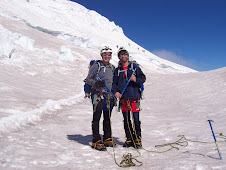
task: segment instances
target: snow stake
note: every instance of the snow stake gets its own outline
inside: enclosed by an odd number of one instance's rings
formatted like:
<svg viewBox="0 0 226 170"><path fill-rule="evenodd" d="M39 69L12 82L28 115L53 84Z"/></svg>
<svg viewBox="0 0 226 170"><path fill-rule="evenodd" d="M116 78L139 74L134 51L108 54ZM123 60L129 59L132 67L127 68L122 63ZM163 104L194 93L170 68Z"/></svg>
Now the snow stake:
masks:
<svg viewBox="0 0 226 170"><path fill-rule="evenodd" d="M213 120L208 120L212 133L214 138L217 149L219 154L220 160L222 160L221 154L219 149L217 141L212 127L211 122Z"/></svg>

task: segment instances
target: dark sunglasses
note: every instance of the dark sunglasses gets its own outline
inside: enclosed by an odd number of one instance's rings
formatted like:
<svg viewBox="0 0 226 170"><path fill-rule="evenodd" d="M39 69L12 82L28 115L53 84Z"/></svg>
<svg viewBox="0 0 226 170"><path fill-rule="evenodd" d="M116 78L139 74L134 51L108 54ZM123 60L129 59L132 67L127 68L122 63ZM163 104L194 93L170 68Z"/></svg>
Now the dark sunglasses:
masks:
<svg viewBox="0 0 226 170"><path fill-rule="evenodd" d="M124 54L120 54L120 56L128 56L128 53L122 53Z"/></svg>
<svg viewBox="0 0 226 170"><path fill-rule="evenodd" d="M107 53L109 54L106 53L101 54L104 56L112 56L112 53Z"/></svg>

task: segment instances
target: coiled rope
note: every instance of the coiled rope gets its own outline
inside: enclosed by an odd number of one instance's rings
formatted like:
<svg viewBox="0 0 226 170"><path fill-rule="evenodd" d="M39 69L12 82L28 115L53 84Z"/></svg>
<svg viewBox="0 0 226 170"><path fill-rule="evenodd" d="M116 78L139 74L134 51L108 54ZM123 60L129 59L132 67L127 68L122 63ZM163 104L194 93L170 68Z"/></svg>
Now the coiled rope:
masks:
<svg viewBox="0 0 226 170"><path fill-rule="evenodd" d="M170 146L170 148L166 150L162 151L157 151L149 150L145 149L141 144L141 148L148 152L157 153L164 153L169 151L173 149L179 150L179 147L187 147L189 142L207 144L212 144L216 142L207 142L203 141L191 140L186 138L185 135L179 135L177 136L181 138L174 142L161 145L155 145L156 148L163 148L169 146ZM113 146L114 160L117 166L124 168L134 167L134 166L138 167L143 165L143 163L142 162L135 159L142 155L141 154L138 150L134 141L132 133L130 128L129 125L128 114L127 116L127 122L128 126L135 148L139 155L133 157L131 153L124 154L122 158L122 161L118 164L115 157L115 148L113 143ZM226 136L221 133L216 133L216 137L223 139L225 141L218 141L218 143L222 142L226 142ZM133 122L133 126L135 129L135 124L133 114L129 101L128 100L127 104L130 109L132 113L131 112ZM110 129L111 129L111 125L110 106L110 99L108 104L109 108L110 125ZM136 139L138 139L136 132L136 130L134 130ZM111 137L112 135L112 129L111 131ZM112 138L112 143L113 141L113 136ZM136 163L132 162L135 161Z"/></svg>
<svg viewBox="0 0 226 170"><path fill-rule="evenodd" d="M116 165L123 168L134 167L134 166L138 167L143 165L144 164L136 159L136 158L140 156L141 156L141 154L138 150L133 139L132 140L134 144L135 148L139 155L133 157L131 153L124 154L122 158L122 162L121 160L120 164L116 161L115 154L115 150L114 143L113 145L113 149L114 159ZM113 138L112 135L111 122L111 118L110 113L111 115L110 108L110 100L108 100L109 102L108 101L107 106L109 109L110 125L111 132L112 142L113 143ZM133 136L131 130L129 126L128 119L128 115L127 118L127 122L128 126L131 136ZM136 163L133 162L135 161Z"/></svg>

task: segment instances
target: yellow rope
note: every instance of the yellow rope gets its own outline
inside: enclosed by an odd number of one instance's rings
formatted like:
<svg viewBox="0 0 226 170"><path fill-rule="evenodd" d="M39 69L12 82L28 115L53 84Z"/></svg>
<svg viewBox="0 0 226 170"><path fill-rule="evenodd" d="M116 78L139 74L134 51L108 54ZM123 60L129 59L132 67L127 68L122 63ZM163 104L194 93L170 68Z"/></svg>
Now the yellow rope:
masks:
<svg viewBox="0 0 226 170"><path fill-rule="evenodd" d="M175 142L165 144L161 145L157 145L154 147L158 148L162 148L168 146L172 147L164 151L154 151L148 150L142 147L145 151L156 153L164 153L169 151L173 149L179 150L179 146L185 147L188 146L189 141L190 142L198 143L207 144L211 144L216 142L209 142L199 141L191 140L187 139L184 135L178 135L180 136L177 136L181 138ZM220 142L226 142L226 141L217 141ZM221 136L224 138L225 138L225 136Z"/></svg>
<svg viewBox="0 0 226 170"><path fill-rule="evenodd" d="M145 149L141 144L142 149L144 149L146 151L156 153L164 153L169 151L173 149L179 150L179 146L185 147L188 146L188 142L192 142L199 143L207 144L216 143L214 142L207 142L191 140L187 139L184 135L179 135L180 139L175 142L170 143L161 145L157 145L154 147L159 148L168 146L172 147L164 151L153 151ZM135 126L135 125L132 109L129 101L127 101L127 105L130 109L132 113L133 125L134 128ZM221 133L217 133L216 135L220 136L218 137L224 139L225 141L218 141L218 143L221 142L226 142L226 137L226 136L225 136ZM136 133L136 130L134 130L136 139L138 139L138 137ZM140 153L139 150L138 152ZM127 117L128 119L128 116Z"/></svg>
<svg viewBox="0 0 226 170"><path fill-rule="evenodd" d="M133 157L131 153L125 154L124 153L123 158L121 162L120 161L120 165L116 160L115 155L115 149L114 144L113 142L113 146L114 160L116 165L123 168L126 168L134 166L141 166L143 163L137 160L136 158L140 156L141 156L141 154L137 149L135 143L134 144L136 151L140 154L137 156ZM112 143L113 141L112 132L111 125L110 104L110 100L108 100L107 106L109 109L110 126L111 131ZM129 126L128 119L128 114L127 117L127 122L130 132L131 136L133 136L131 130ZM137 164L136 164L132 161L135 160ZM133 141L134 143L134 140Z"/></svg>
<svg viewBox="0 0 226 170"><path fill-rule="evenodd" d="M134 141L132 133L130 127L129 128L128 111L127 113L127 123L134 146L136 150L139 154L140 155L136 156L133 157L131 153L125 154L124 153L122 161L118 164L115 157L114 142L113 145L114 160L117 166L124 168L126 168L134 166L141 166L144 164L136 159L137 158L142 155L141 154L138 150ZM191 140L187 139L184 135L179 135L180 139L174 142L166 144L161 145L157 145L154 147L158 148L162 148L168 146L172 147L164 151L153 151L145 149L141 144L142 149L143 149L148 152L159 153L164 153L169 151L173 149L179 150L179 146L185 147L188 146L188 142L192 142L199 143L207 144L216 143L214 142L207 142ZM135 124L135 123L131 106L129 101L128 99L127 104L128 108L130 108L133 121L133 127L135 128ZM219 137L220 138L224 139L225 141L218 141L218 143L221 142L226 142L226 137L221 133L217 134ZM110 110L110 106L109 108L110 126L111 128L111 121ZM136 128L134 131L136 139L138 139L138 137L136 133ZM138 165L133 162L134 159ZM111 130L111 137L112 135L112 128ZM113 136L112 138L112 143L113 141ZM109 102L110 104L110 101Z"/></svg>

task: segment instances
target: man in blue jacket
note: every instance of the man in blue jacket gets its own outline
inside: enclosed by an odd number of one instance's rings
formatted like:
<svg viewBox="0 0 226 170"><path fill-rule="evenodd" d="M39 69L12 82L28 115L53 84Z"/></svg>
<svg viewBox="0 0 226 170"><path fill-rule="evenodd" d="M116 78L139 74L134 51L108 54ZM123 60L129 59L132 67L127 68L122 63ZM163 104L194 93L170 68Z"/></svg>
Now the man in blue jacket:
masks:
<svg viewBox="0 0 226 170"><path fill-rule="evenodd" d="M129 54L127 50L125 48L121 47L118 52L119 63L117 68L115 69L113 79L113 84L112 91L116 98L120 99L120 107L122 110L123 115L124 119L124 124L125 134L127 139L123 145L123 147L128 147L132 146L138 148L142 146L141 141L141 123L139 119L140 105L141 93L140 89L141 85L145 82L146 78L139 65L133 76L132 74L137 64L136 62L130 61L129 60ZM130 118L130 112L132 112L132 116L134 121L134 127L135 129L132 128L132 124ZM130 81L122 96L121 94L125 86L128 81L129 81ZM128 79L131 77L131 79L129 80Z"/></svg>

